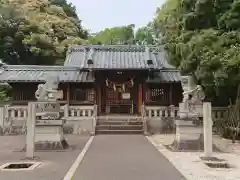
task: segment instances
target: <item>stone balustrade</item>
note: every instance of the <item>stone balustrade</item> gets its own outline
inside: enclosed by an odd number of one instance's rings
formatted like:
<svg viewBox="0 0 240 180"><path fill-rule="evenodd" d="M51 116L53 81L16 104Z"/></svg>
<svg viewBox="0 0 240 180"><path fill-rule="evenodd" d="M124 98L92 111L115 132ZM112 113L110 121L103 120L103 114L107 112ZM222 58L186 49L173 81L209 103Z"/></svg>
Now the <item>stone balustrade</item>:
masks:
<svg viewBox="0 0 240 180"><path fill-rule="evenodd" d="M79 106L70 106L66 105L61 107L61 112L63 115L63 117L66 121L66 128L68 133L74 133L79 134L77 133L87 132L94 133L96 125L97 113L97 105ZM1 132L6 131L3 129L7 129L7 131L12 131L15 129L19 129L15 131L24 132L26 128L26 121L28 113L28 106L11 106L7 105L0 108L0 122ZM145 124L149 119L158 120L165 119L163 120L169 119L173 120L179 116L179 108L172 106L148 106L144 105L142 109L143 122L144 120ZM212 107L212 114L213 122L216 123L228 118L229 111L227 107Z"/></svg>
<svg viewBox="0 0 240 180"><path fill-rule="evenodd" d="M93 133L96 125L97 107L96 105L82 106L72 106L64 105L66 106L61 106L61 112L59 113L63 113L63 117L62 118L66 120L66 127L68 133L75 133L77 134L81 132L79 131L87 131L91 133ZM26 126L26 122L28 114L28 106L13 106L5 105L7 106L0 107L0 125L2 133L3 134L20 134L25 132ZM14 133L10 133L9 131L14 131Z"/></svg>
<svg viewBox="0 0 240 180"><path fill-rule="evenodd" d="M174 118L178 116L178 107L170 106L172 107L162 106L144 106L145 112L145 117L152 118L159 118L170 117Z"/></svg>
<svg viewBox="0 0 240 180"><path fill-rule="evenodd" d="M156 117L157 119L164 118L175 118L179 116L179 107L171 106L144 106L143 110L145 115L143 115L147 118L155 119ZM220 120L224 119L228 117L228 107L212 107L212 117L216 122L216 120Z"/></svg>
<svg viewBox="0 0 240 180"><path fill-rule="evenodd" d="M69 109L66 104L65 107L66 108L68 109L66 111L65 109L64 117L67 117L69 119L78 119L79 117L82 118L82 117L86 118L95 116L95 106L69 106Z"/></svg>
<svg viewBox="0 0 240 180"><path fill-rule="evenodd" d="M142 109L142 117L144 125L144 130L146 134L147 132L154 133L161 133L165 131L167 131L171 132L174 128L174 120L179 117L179 107L171 106L148 106L144 105ZM219 126L220 128L223 122L223 121L227 119L228 117L229 111L228 107L212 107L212 108L213 130L217 132L218 132Z"/></svg>

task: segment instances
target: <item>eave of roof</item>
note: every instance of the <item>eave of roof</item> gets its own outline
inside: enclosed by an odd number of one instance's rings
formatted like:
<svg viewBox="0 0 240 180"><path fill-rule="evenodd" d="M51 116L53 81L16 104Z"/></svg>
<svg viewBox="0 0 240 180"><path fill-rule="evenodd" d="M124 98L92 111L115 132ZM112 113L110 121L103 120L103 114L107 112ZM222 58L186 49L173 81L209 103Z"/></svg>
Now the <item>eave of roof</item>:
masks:
<svg viewBox="0 0 240 180"><path fill-rule="evenodd" d="M89 72L84 72L79 69L80 68L74 67L54 66L42 66L26 65L28 66L20 65L6 65L2 70L0 74L0 82L42 82L46 81L49 76L56 75L60 78L60 82L93 82L95 81L93 73Z"/></svg>
<svg viewBox="0 0 240 180"><path fill-rule="evenodd" d="M160 70L159 72L155 73L153 78L149 79L146 80L147 83L180 83L182 78L179 70L167 69L163 69L165 70Z"/></svg>

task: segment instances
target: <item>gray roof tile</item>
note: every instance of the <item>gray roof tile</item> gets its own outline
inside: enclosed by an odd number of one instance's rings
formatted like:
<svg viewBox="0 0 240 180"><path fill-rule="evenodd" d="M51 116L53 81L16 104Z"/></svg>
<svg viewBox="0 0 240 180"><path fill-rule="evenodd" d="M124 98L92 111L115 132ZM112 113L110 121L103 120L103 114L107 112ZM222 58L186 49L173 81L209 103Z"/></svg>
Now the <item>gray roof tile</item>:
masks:
<svg viewBox="0 0 240 180"><path fill-rule="evenodd" d="M149 65L147 64L147 60L152 60L154 65L150 68L158 69L167 68L174 68L173 66L169 65L167 61L165 56L165 52L162 48L158 48L153 46L149 47L144 46L128 45L74 45L69 48L64 65L67 66L77 66L81 68L89 68L87 61L90 57L93 61L93 66L90 68L97 69L148 69Z"/></svg>
<svg viewBox="0 0 240 180"><path fill-rule="evenodd" d="M22 65L5 65L5 70L0 73L0 82L37 82L44 81L51 75L55 75L59 76L60 81L63 82L94 82L94 77L92 73L85 72L81 72L79 68L74 67L54 66L34 66L28 65L30 66Z"/></svg>
<svg viewBox="0 0 240 180"><path fill-rule="evenodd" d="M169 82L167 83L181 82L181 75L179 71L177 70L165 69L167 70L160 70L160 72L156 73L153 79L150 79L146 81L150 83L154 83Z"/></svg>

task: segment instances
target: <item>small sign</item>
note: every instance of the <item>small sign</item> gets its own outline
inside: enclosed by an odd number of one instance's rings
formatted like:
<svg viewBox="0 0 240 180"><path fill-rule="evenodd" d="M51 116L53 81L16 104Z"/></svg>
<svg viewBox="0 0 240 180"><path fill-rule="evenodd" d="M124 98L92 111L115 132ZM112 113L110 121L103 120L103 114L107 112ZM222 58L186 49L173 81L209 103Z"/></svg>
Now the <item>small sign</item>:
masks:
<svg viewBox="0 0 240 180"><path fill-rule="evenodd" d="M54 118L54 119L59 117L60 108L60 104L55 102L40 102L36 103L36 116L44 116L44 117L46 116Z"/></svg>
<svg viewBox="0 0 240 180"><path fill-rule="evenodd" d="M130 99L131 98L130 93L122 93L122 99Z"/></svg>

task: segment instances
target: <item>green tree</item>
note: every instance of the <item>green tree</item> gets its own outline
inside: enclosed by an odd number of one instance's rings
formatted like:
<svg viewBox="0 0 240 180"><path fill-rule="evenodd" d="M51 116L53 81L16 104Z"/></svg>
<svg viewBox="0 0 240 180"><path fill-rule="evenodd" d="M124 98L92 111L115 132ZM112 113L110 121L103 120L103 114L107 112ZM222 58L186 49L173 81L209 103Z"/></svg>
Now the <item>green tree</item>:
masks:
<svg viewBox="0 0 240 180"><path fill-rule="evenodd" d="M153 23L156 30L161 31L162 39L168 53L169 62L179 68L184 74L191 74L195 76L199 83L201 83L204 87L208 97L212 99L216 96L224 95L221 102L227 103L229 98L233 97L235 93L233 91L240 82L240 73L239 69L240 63L240 58L239 54L240 48L240 39L239 26L240 28L239 0L168 0L162 7L157 10Z"/></svg>
<svg viewBox="0 0 240 180"><path fill-rule="evenodd" d="M89 42L93 44L130 44L134 43L134 30L135 26L133 24L129 24L131 25L117 27L109 28L104 29L104 30L94 34L89 38Z"/></svg>
<svg viewBox="0 0 240 180"><path fill-rule="evenodd" d="M89 42L86 39L88 35L85 29L81 27L80 21L77 17L73 6L66 3L66 1L52 1L53 5L50 1L39 0L37 1L17 0L13 0L9 1L5 1L0 6L1 15L0 20L0 57L6 62L10 64L61 64L65 57L65 53L68 45L73 44L85 44Z"/></svg>
<svg viewBox="0 0 240 180"><path fill-rule="evenodd" d="M152 44L156 43L154 41L154 36L152 32L151 26L147 26L137 29L136 33L135 34L135 41L141 44L145 43L146 44Z"/></svg>

